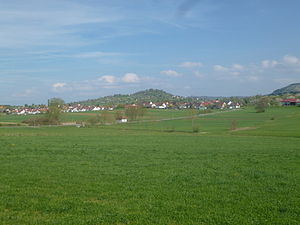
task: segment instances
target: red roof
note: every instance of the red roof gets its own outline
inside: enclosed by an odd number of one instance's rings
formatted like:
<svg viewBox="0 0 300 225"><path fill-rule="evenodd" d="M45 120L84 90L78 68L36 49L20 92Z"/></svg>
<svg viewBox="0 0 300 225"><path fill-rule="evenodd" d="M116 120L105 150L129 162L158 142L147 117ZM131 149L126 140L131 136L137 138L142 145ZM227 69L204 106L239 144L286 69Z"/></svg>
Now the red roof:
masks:
<svg viewBox="0 0 300 225"><path fill-rule="evenodd" d="M291 102L296 103L296 102L299 103L300 101L300 100L295 98L291 98L289 99L285 99L280 102L284 102L293 103Z"/></svg>

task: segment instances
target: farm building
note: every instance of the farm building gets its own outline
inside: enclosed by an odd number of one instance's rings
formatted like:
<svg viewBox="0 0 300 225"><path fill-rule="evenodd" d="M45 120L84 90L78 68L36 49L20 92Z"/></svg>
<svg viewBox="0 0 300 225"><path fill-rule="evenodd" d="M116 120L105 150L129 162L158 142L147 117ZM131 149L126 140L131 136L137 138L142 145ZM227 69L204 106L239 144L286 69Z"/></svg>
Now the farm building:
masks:
<svg viewBox="0 0 300 225"><path fill-rule="evenodd" d="M285 99L281 101L281 104L284 106L296 106L296 105L300 106L300 99L292 98L288 98L290 99Z"/></svg>

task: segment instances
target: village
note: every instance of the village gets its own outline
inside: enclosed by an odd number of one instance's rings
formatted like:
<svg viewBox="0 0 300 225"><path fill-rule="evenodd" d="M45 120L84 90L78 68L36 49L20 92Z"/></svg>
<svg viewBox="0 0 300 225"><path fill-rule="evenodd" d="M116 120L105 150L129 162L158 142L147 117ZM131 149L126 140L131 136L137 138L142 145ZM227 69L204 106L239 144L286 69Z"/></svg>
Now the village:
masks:
<svg viewBox="0 0 300 225"><path fill-rule="evenodd" d="M74 104L66 104L63 108L63 112L67 113L87 112L108 111L112 111L119 108L127 108L131 106L136 106L138 105L150 109L174 109L178 110L189 109L205 110L208 109L218 109L222 110L229 109L227 110L235 109L239 109L244 105L239 102L230 101L212 100L211 101L193 102L168 102L170 101L162 102L145 102L141 104L130 104L107 106L101 106ZM33 115L46 113L48 111L48 107L45 105L32 105L30 106L26 105L24 106L14 106L16 107L8 106L0 106L0 113L3 113L17 115ZM292 98L289 98L280 100L280 106L300 106L300 99Z"/></svg>
<svg viewBox="0 0 300 225"><path fill-rule="evenodd" d="M217 100L212 100L210 101L204 101L199 103L183 102L153 102L151 101L140 104L141 107L152 109L178 109L176 110L191 109L203 110L210 109L239 109L242 105L238 102L226 101L228 102ZM26 106L18 106L14 107L4 106L0 106L0 112L8 114L21 115L33 115L45 113L47 112L48 108L46 105L38 105L30 106L24 105ZM73 113L82 112L90 112L103 111L107 110L110 111L114 110L118 108L126 108L131 106L135 106L138 104L131 104L108 106L92 106L94 105L89 106L78 104L70 105L66 104L63 109L63 112L69 112Z"/></svg>

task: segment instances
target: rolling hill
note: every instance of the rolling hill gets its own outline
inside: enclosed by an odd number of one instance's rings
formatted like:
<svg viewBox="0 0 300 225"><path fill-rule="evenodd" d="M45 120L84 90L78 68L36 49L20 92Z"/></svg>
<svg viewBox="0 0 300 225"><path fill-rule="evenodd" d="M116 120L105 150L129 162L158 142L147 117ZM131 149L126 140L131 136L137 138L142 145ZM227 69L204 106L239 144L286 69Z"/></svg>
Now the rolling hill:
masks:
<svg viewBox="0 0 300 225"><path fill-rule="evenodd" d="M278 89L271 93L271 95L276 95L293 94L299 94L300 92L300 83L294 83L292 84L291 84L285 87Z"/></svg>
<svg viewBox="0 0 300 225"><path fill-rule="evenodd" d="M186 98L180 96L176 96L166 92L162 90L154 89L148 89L146 90L137 92L133 94L118 94L110 96L101 97L96 99L90 99L85 101L81 101L72 103L72 104L91 105L108 105L123 104L127 104L140 103L153 101L152 102L173 101L178 101L183 100Z"/></svg>

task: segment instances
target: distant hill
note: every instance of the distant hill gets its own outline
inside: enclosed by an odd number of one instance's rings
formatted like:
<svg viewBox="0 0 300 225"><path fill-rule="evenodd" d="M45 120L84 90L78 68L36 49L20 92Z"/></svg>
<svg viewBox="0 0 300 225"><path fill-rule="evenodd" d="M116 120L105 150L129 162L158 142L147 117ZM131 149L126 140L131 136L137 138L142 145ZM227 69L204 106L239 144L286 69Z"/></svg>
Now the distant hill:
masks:
<svg viewBox="0 0 300 225"><path fill-rule="evenodd" d="M271 95L277 95L292 94L299 94L300 92L300 83L293 83L295 84L291 84L285 87L275 90Z"/></svg>
<svg viewBox="0 0 300 225"><path fill-rule="evenodd" d="M154 89L147 89L149 90L140 91L133 94L124 94L126 95L118 94L110 96L101 97L96 99L90 99L85 101L81 101L72 103L72 104L91 105L110 105L123 104L127 104L140 103L153 101L152 102L174 101L184 100L186 98L182 97L173 95L162 90Z"/></svg>

